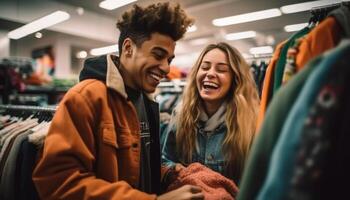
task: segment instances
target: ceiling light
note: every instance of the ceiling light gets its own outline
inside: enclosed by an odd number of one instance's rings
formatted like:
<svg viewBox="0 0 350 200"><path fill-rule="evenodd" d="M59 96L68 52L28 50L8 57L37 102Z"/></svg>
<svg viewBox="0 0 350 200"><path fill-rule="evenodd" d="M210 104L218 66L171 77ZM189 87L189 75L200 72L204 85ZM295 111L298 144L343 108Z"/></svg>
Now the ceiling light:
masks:
<svg viewBox="0 0 350 200"><path fill-rule="evenodd" d="M193 32L197 30L197 27L194 25L193 25L189 27L187 31L188 32Z"/></svg>
<svg viewBox="0 0 350 200"><path fill-rule="evenodd" d="M301 24L286 25L284 28L285 31L287 32L291 32L298 31L302 29L308 25L308 23L299 23Z"/></svg>
<svg viewBox="0 0 350 200"><path fill-rule="evenodd" d="M64 21L70 18L70 16L67 12L61 11L57 11L55 12L50 14L34 21L27 24L8 33L8 37L12 39L18 39L33 33L49 27Z"/></svg>
<svg viewBox="0 0 350 200"><path fill-rule="evenodd" d="M342 0L321 0L317 1L314 1L302 3L287 5L288 6L283 6L280 8L283 13L285 14L294 13L311 10L312 8L317 7L329 5L342 2L340 1Z"/></svg>
<svg viewBox="0 0 350 200"><path fill-rule="evenodd" d="M224 26L242 23L260 20L269 18L276 17L281 15L281 13L279 9L275 8L276 9L271 9L254 12L238 15L227 17L215 19L212 21L213 25L218 26Z"/></svg>
<svg viewBox="0 0 350 200"><path fill-rule="evenodd" d="M136 1L138 0L106 0L101 2L100 1L99 7L109 10L112 10L123 6L131 3Z"/></svg>
<svg viewBox="0 0 350 200"><path fill-rule="evenodd" d="M80 7L78 7L77 6L76 11L78 14L79 16L80 14L80 16L84 14L84 8Z"/></svg>
<svg viewBox="0 0 350 200"><path fill-rule="evenodd" d="M275 42L275 38L271 35L267 35L269 36L266 36L265 41L267 45L274 45L276 41Z"/></svg>
<svg viewBox="0 0 350 200"><path fill-rule="evenodd" d="M253 54L268 54L273 53L273 48L270 46L262 46L260 47L254 47L249 50L250 53Z"/></svg>
<svg viewBox="0 0 350 200"><path fill-rule="evenodd" d="M230 33L226 35L225 34L225 39L228 40L238 40L243 39L256 37L256 32L254 31L246 31L244 32Z"/></svg>
<svg viewBox="0 0 350 200"><path fill-rule="evenodd" d="M118 45L110 45L112 46L108 46L99 48L95 48L90 50L90 54L95 56L102 55L110 53L113 53L118 52Z"/></svg>
<svg viewBox="0 0 350 200"><path fill-rule="evenodd" d="M76 58L81 59L83 59L87 57L87 52L85 51L79 51L78 53L77 51Z"/></svg>
<svg viewBox="0 0 350 200"><path fill-rule="evenodd" d="M38 32L36 34L35 32L35 37L39 39L42 38L42 33Z"/></svg>

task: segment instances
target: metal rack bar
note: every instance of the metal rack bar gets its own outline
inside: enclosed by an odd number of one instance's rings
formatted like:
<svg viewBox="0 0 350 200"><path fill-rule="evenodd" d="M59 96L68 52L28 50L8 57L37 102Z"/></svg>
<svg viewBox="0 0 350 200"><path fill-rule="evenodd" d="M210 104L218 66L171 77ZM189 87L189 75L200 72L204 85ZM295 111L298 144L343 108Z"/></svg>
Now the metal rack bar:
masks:
<svg viewBox="0 0 350 200"><path fill-rule="evenodd" d="M17 110L28 111L32 111L49 112L56 112L57 108L57 106L49 107L32 106L20 105L0 105L0 109L11 110Z"/></svg>
<svg viewBox="0 0 350 200"><path fill-rule="evenodd" d="M251 60L266 59L271 59L273 55L272 54L268 54L266 55L256 56L245 58L245 60Z"/></svg>
<svg viewBox="0 0 350 200"><path fill-rule="evenodd" d="M176 87L174 86L182 87L180 86L184 87L186 85L186 81L182 80L171 80L173 81L168 81L160 82L158 86L159 88L170 87Z"/></svg>
<svg viewBox="0 0 350 200"><path fill-rule="evenodd" d="M335 4L321 6L315 7L310 10L311 14L316 14L320 12L328 12L338 8L342 6L350 6L350 1L344 1L346 2L342 1L344 2L334 3Z"/></svg>

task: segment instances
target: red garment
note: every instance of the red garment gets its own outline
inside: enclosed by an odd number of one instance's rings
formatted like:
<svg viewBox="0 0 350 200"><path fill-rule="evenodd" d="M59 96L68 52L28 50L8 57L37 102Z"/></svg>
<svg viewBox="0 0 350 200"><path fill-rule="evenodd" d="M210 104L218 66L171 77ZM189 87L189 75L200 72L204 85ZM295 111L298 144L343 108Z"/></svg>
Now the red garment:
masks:
<svg viewBox="0 0 350 200"><path fill-rule="evenodd" d="M169 191L176 189L188 184L197 186L201 187L206 200L234 200L238 192L238 188L235 183L231 180L212 170L199 163L193 163L186 168L181 170L178 175L176 179L172 182L168 188L168 192Z"/></svg>

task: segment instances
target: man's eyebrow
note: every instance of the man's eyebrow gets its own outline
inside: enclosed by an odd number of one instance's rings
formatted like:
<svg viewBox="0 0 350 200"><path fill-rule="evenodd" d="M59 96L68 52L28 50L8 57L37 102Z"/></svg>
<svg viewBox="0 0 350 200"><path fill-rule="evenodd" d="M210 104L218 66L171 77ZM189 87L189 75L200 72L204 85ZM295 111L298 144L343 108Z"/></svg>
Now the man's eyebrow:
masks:
<svg viewBox="0 0 350 200"><path fill-rule="evenodd" d="M151 50L163 51L161 52L167 55L170 53L165 49L161 47L155 47ZM173 55L169 58L171 59L175 58L175 55Z"/></svg>
<svg viewBox="0 0 350 200"><path fill-rule="evenodd" d="M169 54L167 50L161 47L154 47L152 50L162 51L162 53L167 54Z"/></svg>

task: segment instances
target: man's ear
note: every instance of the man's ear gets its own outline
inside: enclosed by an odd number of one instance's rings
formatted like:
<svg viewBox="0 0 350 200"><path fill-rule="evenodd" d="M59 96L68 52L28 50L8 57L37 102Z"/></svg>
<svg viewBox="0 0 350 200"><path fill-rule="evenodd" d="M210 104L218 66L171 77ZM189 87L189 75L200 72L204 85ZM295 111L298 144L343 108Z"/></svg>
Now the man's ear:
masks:
<svg viewBox="0 0 350 200"><path fill-rule="evenodd" d="M134 43L133 42L130 38L126 38L123 43L122 49L122 53L127 57L131 57L132 56Z"/></svg>

